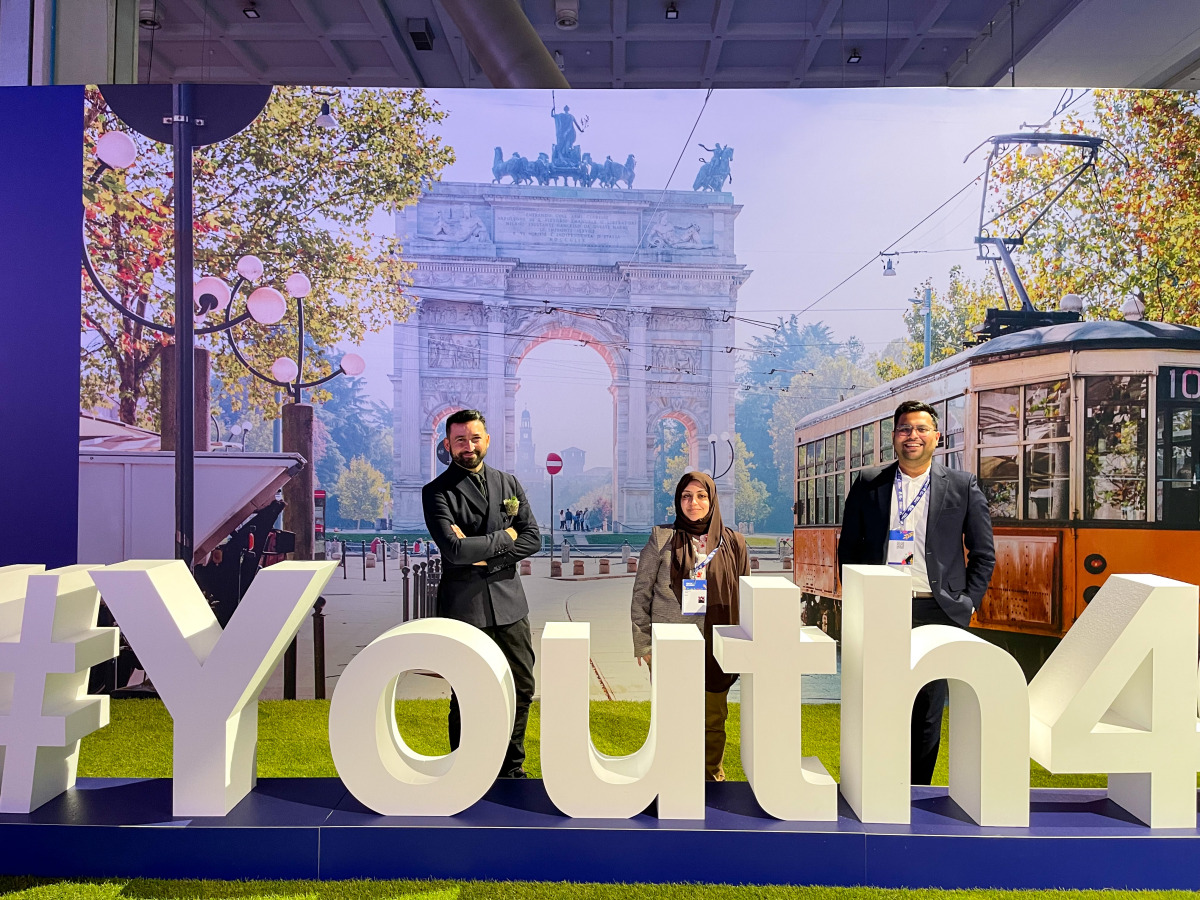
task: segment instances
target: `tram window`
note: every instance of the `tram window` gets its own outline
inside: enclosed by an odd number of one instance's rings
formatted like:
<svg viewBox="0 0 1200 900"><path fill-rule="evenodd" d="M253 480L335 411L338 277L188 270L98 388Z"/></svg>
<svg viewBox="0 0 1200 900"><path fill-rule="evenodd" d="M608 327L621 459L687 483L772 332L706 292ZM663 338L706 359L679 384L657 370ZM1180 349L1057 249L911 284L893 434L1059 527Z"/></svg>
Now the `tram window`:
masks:
<svg viewBox="0 0 1200 900"><path fill-rule="evenodd" d="M941 427L945 449L950 450L961 450L964 444L964 435L966 419L966 398L964 394L946 401L946 415ZM949 460L957 454L949 453L946 458L945 465L955 468ZM961 453L958 453L958 468L962 467Z"/></svg>
<svg viewBox="0 0 1200 900"><path fill-rule="evenodd" d="M837 454L836 441L832 435L825 439L825 448L824 453L825 461L824 472L829 473L833 472L836 465Z"/></svg>
<svg viewBox="0 0 1200 900"><path fill-rule="evenodd" d="M860 468L862 464L862 429L857 427L850 430L850 468L855 469Z"/></svg>
<svg viewBox="0 0 1200 900"><path fill-rule="evenodd" d="M822 474L824 470L824 453L825 443L822 439L815 442L814 474Z"/></svg>
<svg viewBox="0 0 1200 900"><path fill-rule="evenodd" d="M1085 379L1085 443L1084 516L1090 519L1145 520L1147 511L1146 481L1147 471L1147 377L1124 375L1092 377Z"/></svg>
<svg viewBox="0 0 1200 900"><path fill-rule="evenodd" d="M845 474L838 474L836 477L836 523L840 524L842 520L842 516L846 494Z"/></svg>
<svg viewBox="0 0 1200 900"><path fill-rule="evenodd" d="M892 445L892 434L894 423L892 418L887 418L880 421L879 425L880 429L880 438L879 442L880 456L880 462L883 463L889 462L894 460L894 449Z"/></svg>
<svg viewBox="0 0 1200 900"><path fill-rule="evenodd" d="M1200 406L1193 400L1185 406L1161 404L1159 410L1157 432L1157 462L1158 482L1156 486L1157 520L1173 526L1196 528L1200 522L1200 448L1198 444L1200 431L1195 427Z"/></svg>
<svg viewBox="0 0 1200 900"><path fill-rule="evenodd" d="M816 490L816 481L810 478L806 483L806 494L807 498L806 511L806 520L807 524L817 524L819 520L817 511Z"/></svg>
<svg viewBox="0 0 1200 900"><path fill-rule="evenodd" d="M1025 451L1026 504L1025 519L1066 519L1070 517L1069 468L1070 444L1066 441L1029 445Z"/></svg>
<svg viewBox="0 0 1200 900"><path fill-rule="evenodd" d="M1014 387L979 392L979 439L981 444L1005 444L1015 442L1018 438L1018 429L1020 405L1020 387Z"/></svg>
<svg viewBox="0 0 1200 900"><path fill-rule="evenodd" d="M875 422L862 426L862 465L869 466L875 464L875 456L874 452L875 444L874 438L875 434Z"/></svg>
<svg viewBox="0 0 1200 900"><path fill-rule="evenodd" d="M846 464L847 436L846 432L841 432L836 435L835 448L836 457L835 458L835 467L836 471L844 471Z"/></svg>
<svg viewBox="0 0 1200 900"><path fill-rule="evenodd" d="M1018 517L1018 447L993 447L980 451L979 460L979 481L993 518L1014 519Z"/></svg>
<svg viewBox="0 0 1200 900"><path fill-rule="evenodd" d="M806 452L806 475L810 477L815 474L817 461L817 447L816 442L811 442L807 445Z"/></svg>
<svg viewBox="0 0 1200 900"><path fill-rule="evenodd" d="M1025 389L1025 440L1043 440L1070 436L1070 381L1064 380L1027 385Z"/></svg>
<svg viewBox="0 0 1200 900"><path fill-rule="evenodd" d="M825 499L826 503L825 510L825 524L834 524L836 519L836 507L835 478L831 475L824 478Z"/></svg>
<svg viewBox="0 0 1200 900"><path fill-rule="evenodd" d="M946 453L942 459L944 465L951 469L958 470L963 470L963 450L954 450Z"/></svg>

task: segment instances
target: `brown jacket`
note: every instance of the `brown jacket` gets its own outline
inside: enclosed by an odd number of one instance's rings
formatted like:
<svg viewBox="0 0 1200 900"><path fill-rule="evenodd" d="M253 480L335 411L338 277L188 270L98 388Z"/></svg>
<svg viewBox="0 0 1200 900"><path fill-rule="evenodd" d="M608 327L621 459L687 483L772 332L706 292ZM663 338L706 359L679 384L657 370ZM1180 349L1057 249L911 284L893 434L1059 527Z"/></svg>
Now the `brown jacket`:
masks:
<svg viewBox="0 0 1200 900"><path fill-rule="evenodd" d="M631 613L634 653L635 657L643 657L651 652L651 624L656 623L693 623L703 631L706 642L706 688L712 691L726 690L737 677L725 675L712 657L712 625L737 624L737 598L725 598L725 602L717 606L711 597L707 616L683 616L680 596L676 596L671 587L671 546L674 529L668 526L655 526L640 556L632 594ZM748 552L743 535L726 528L725 535L733 552L735 569L739 575L750 575Z"/></svg>

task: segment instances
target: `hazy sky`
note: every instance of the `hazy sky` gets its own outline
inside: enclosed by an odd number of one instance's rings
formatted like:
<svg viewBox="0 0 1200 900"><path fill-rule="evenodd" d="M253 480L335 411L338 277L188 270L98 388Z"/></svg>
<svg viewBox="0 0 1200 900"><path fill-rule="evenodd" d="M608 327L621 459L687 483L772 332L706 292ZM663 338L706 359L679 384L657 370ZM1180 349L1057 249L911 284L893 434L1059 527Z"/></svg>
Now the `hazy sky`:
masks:
<svg viewBox="0 0 1200 900"><path fill-rule="evenodd" d="M982 186L975 184L902 240L897 240L983 172L985 148L963 158L988 137L1047 120L1062 93L1056 89L895 89L876 90L715 91L706 101L703 91L559 91L556 102L590 121L577 143L595 158L637 156L635 187L642 190L689 190L705 153L697 144L734 146L730 191L742 209L735 226L737 259L754 272L739 294L738 315L768 320L804 310L802 321L824 321L841 340L855 335L873 352L903 332L901 315L916 286L927 277L944 287L951 266L960 262L971 278L987 272L973 250ZM521 363L517 410L530 409L538 455L575 444L588 452L587 465L611 466L612 425L609 371L597 353L574 342L556 341L539 346ZM494 146L532 158L554 142L550 91L429 91L449 114L440 129L458 158L443 174L443 181L490 183ZM392 405L392 337L390 329L362 344L371 394ZM883 278L878 252L888 248L910 252L898 257L898 278ZM738 323L738 347L763 330ZM866 269L814 306L820 297L868 261ZM1091 108L1087 97L1072 108L1081 114ZM380 214L379 229L391 230L391 219Z"/></svg>

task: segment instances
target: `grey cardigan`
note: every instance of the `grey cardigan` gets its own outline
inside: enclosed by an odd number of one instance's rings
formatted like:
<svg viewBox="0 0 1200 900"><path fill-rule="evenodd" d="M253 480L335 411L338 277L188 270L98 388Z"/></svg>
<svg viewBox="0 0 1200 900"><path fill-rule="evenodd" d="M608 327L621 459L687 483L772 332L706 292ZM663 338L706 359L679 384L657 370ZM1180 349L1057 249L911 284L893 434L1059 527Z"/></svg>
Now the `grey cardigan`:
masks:
<svg viewBox="0 0 1200 900"><path fill-rule="evenodd" d="M704 616L683 616L680 598L675 596L671 586L671 543L674 532L672 527L655 526L640 556L632 594L631 613L634 653L635 657L643 657L651 652L651 623L693 623L703 631Z"/></svg>

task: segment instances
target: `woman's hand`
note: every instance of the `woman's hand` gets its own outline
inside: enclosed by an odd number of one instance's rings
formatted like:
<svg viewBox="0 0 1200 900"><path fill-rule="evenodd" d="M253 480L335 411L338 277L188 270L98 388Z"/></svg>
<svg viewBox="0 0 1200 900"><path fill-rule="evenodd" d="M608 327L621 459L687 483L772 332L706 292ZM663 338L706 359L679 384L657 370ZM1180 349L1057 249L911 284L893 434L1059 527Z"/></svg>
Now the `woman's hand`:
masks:
<svg viewBox="0 0 1200 900"><path fill-rule="evenodd" d="M647 668L651 668L651 653L647 652L644 656L637 657L639 668L644 661Z"/></svg>

